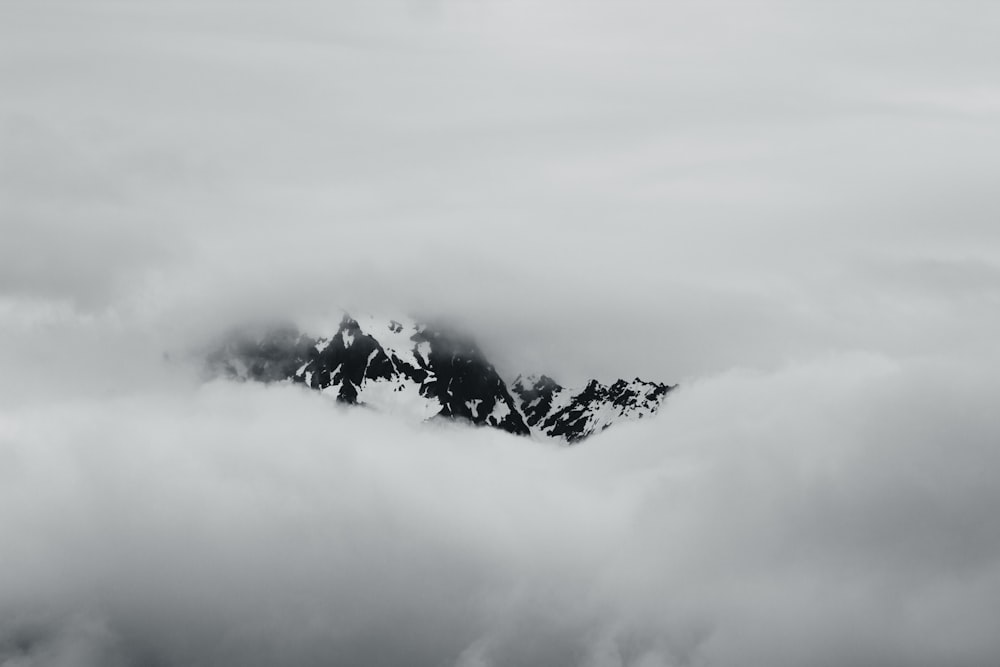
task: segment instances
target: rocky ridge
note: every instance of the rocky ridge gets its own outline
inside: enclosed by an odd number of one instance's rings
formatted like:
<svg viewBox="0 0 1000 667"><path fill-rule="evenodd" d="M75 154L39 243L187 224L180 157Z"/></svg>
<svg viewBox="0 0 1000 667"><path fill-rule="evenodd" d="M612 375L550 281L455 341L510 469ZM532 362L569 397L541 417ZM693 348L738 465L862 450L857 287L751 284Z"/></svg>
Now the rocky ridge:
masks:
<svg viewBox="0 0 1000 667"><path fill-rule="evenodd" d="M546 375L519 377L509 387L472 339L452 331L405 319L354 318L346 314L332 336L313 338L290 326L272 328L256 334L245 332L231 336L208 356L207 365L212 374L239 380L298 383L331 396L341 403L360 405L421 420L447 418L495 428L518 435L552 438L573 444L618 422L654 415L673 386L637 379L605 385L593 379L581 389L565 388Z"/></svg>

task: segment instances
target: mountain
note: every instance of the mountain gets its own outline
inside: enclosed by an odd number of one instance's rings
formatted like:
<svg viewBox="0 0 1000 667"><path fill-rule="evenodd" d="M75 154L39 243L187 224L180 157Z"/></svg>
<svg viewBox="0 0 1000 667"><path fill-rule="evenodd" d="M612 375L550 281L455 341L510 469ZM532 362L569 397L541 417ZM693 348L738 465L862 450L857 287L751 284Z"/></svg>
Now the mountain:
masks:
<svg viewBox="0 0 1000 667"><path fill-rule="evenodd" d="M604 429L623 419L638 419L655 414L669 391L675 387L664 384L644 381L637 378L630 382L619 380L608 387L592 379L582 390L564 388L545 375L540 377L516 378L511 390L519 397L519 407L529 427L545 436L564 439L570 443L575 442Z"/></svg>
<svg viewBox="0 0 1000 667"><path fill-rule="evenodd" d="M230 336L206 358L210 373L240 380L298 383L331 396L340 402L368 406L383 412L402 414L414 419L449 418L500 429L513 434L553 438L573 444L622 420L637 419L655 414L673 386L636 379L630 382L620 380L608 386L593 380L581 389L565 388L547 376L517 377L510 388L471 338L449 330L406 319L396 320L369 317L358 320L346 314L332 336L313 338L288 325L255 332L244 331Z"/></svg>

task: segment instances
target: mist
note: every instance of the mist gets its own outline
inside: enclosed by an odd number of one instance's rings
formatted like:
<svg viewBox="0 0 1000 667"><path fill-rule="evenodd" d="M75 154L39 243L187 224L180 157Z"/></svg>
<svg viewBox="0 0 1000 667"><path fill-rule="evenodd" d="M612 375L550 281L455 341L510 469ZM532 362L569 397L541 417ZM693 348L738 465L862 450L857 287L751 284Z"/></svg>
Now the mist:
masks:
<svg viewBox="0 0 1000 667"><path fill-rule="evenodd" d="M363 665L812 666L982 666L1000 663L1000 524L994 471L1000 463L1000 231L994 181L1000 152L999 11L989 3L569 2L69 2L12 0L0 11L0 666ZM546 372L565 384L633 377L678 384L655 419L620 425L570 448L451 423L408 424L370 410L345 408L300 387L205 380L201 363L206 345L242 323L286 318L312 334L328 333L343 311L446 319L475 337L503 377Z"/></svg>
<svg viewBox="0 0 1000 667"><path fill-rule="evenodd" d="M0 440L4 466L0 515L6 534L0 590L4 665L261 664L576 664L967 665L989 664L1000 651L994 630L1000 579L997 520L995 379L984 381L974 366L937 362L902 365L884 358L850 354L767 374L731 372L678 389L659 419L618 427L570 449L458 424L429 423L418 429L360 408L340 408L303 388L214 382L186 390L135 393L124 398L59 401L2 415Z"/></svg>

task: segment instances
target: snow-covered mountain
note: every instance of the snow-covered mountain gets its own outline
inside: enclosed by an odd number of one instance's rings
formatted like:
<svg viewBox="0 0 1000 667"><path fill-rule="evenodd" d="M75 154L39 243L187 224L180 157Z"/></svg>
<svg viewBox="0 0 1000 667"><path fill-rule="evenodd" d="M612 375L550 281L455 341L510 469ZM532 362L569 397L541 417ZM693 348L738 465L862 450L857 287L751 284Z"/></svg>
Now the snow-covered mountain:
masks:
<svg viewBox="0 0 1000 667"><path fill-rule="evenodd" d="M619 380L608 387L592 379L583 389L564 388L547 376L517 377L511 388L518 399L518 406L528 425L534 432L574 442L600 431L623 419L639 419L656 413L667 393L675 387L664 384L643 381L637 378L631 381Z"/></svg>
<svg viewBox="0 0 1000 667"><path fill-rule="evenodd" d="M332 336L314 338L290 326L233 335L207 357L211 373L241 380L300 383L331 396L340 402L370 406L377 410L423 420L438 417L457 419L517 434L556 438L572 444L622 420L642 418L656 413L672 386L654 382L619 380L608 387L594 380L581 389L564 388L547 376L518 377L509 388L472 339L457 333L407 319L358 318L345 315Z"/></svg>

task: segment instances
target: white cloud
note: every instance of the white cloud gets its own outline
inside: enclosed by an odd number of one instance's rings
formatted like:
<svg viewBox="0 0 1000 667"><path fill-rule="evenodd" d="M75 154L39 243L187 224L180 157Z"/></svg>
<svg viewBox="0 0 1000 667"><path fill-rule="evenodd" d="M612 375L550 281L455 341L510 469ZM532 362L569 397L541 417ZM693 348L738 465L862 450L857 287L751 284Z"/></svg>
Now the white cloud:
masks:
<svg viewBox="0 0 1000 667"><path fill-rule="evenodd" d="M753 3L708 7L700 3L170 3L3 3L0 7L0 549L0 664L328 664L332 655L353 664L802 665L828 655L835 664L972 665L996 663L995 452L1000 282L994 175L997 171L995 10L986 3ZM555 450L495 433L441 426L416 431L362 412L343 412L293 389L199 384L177 358L243 317L287 315L315 323L338 307L451 315L476 334L502 371L545 371L565 381L635 375L682 384L659 420L616 428L577 449Z"/></svg>
<svg viewBox="0 0 1000 667"><path fill-rule="evenodd" d="M22 609L36 610L22 655L49 649L65 619L85 618L108 630L80 644L83 651L111 650L125 665L145 654L171 665L206 659L214 664L318 664L333 655L393 664L408 655L410 664L511 664L515 662L642 664L801 664L822 653L840 664L983 664L997 654L992 601L1000 589L992 445L1000 431L990 400L997 384L959 362L900 362L864 355L832 357L773 373L730 373L703 379L679 391L658 420L620 427L573 449L557 449L497 432L433 424L419 430L359 409L341 409L300 388L213 383L195 391L138 392L127 398L59 401L4 413L0 439L5 470L0 515L7 537L0 614L23 620Z"/></svg>

